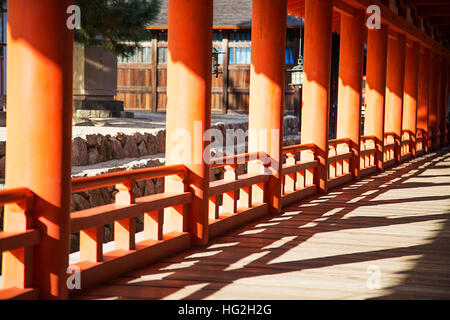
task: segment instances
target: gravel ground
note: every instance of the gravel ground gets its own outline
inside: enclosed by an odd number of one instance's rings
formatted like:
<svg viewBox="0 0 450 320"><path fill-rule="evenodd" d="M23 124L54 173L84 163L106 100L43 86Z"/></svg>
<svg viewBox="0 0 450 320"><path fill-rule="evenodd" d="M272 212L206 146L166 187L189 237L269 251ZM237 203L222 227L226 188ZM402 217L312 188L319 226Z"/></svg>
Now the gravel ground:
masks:
<svg viewBox="0 0 450 320"><path fill-rule="evenodd" d="M165 127L165 123L166 117L165 113L153 113L135 112L135 118L98 118L90 119L89 122L81 123L73 126L72 134L73 138L78 137L85 138L86 135L91 134L100 134L104 135L109 134L112 136L119 132L130 135L136 132L145 133L155 133L160 129ZM244 114L229 114L225 115L212 115L212 125L221 122L225 123L236 122L244 122L248 121L248 115ZM0 141L6 141L6 127L0 127Z"/></svg>

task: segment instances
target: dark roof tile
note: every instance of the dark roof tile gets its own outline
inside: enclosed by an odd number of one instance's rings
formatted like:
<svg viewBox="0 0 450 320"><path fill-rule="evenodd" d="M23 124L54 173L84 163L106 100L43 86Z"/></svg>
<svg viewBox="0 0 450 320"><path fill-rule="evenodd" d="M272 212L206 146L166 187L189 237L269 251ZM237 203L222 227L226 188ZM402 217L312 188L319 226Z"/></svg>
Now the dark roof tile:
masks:
<svg viewBox="0 0 450 320"><path fill-rule="evenodd" d="M214 19L213 23L214 27L231 27L235 26L244 27L251 27L252 5L252 0L214 0ZM153 27L167 27L168 23L168 0L162 0L162 5L160 13L155 22L150 25ZM301 26L301 20L292 15L288 15L287 20L287 26Z"/></svg>

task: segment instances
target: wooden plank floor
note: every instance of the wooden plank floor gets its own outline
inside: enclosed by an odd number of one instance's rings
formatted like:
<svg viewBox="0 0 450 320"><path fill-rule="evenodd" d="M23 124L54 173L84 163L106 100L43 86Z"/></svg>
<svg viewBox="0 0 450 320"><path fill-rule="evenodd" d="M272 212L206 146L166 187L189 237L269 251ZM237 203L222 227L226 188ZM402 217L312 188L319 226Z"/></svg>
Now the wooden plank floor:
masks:
<svg viewBox="0 0 450 320"><path fill-rule="evenodd" d="M447 149L426 155L355 183L336 189L325 195L315 197L292 206L279 216L270 216L218 238L207 246L193 249L142 269L129 273L79 295L76 299L325 299L450 299L450 153Z"/></svg>

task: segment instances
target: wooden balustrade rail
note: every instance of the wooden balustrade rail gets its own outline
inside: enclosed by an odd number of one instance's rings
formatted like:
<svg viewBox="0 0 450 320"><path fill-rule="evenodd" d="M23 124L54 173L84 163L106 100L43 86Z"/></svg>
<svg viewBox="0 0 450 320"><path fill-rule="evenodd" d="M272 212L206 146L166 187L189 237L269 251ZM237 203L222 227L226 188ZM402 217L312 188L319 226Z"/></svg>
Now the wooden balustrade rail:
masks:
<svg viewBox="0 0 450 320"><path fill-rule="evenodd" d="M401 157L402 161L408 159L413 156L412 155L412 151L415 146L415 134L410 130L402 130L401 145Z"/></svg>
<svg viewBox="0 0 450 320"><path fill-rule="evenodd" d="M209 237L212 238L232 228L263 215L268 212L268 205L265 201L264 194L267 190L266 184L270 178L269 173L264 171L271 166L270 158L265 152L255 152L212 159L210 167L212 169L223 167L225 170L223 179L210 182L209 193ZM237 165L247 163L252 162L253 167L258 169L249 169L247 174L238 175L237 169Z"/></svg>
<svg viewBox="0 0 450 320"><path fill-rule="evenodd" d="M371 136L361 136L361 140L360 163L360 176L362 177L372 173L376 171L376 160L377 154L376 143L377 139L376 136Z"/></svg>
<svg viewBox="0 0 450 320"><path fill-rule="evenodd" d="M351 180L351 176L350 167L353 155L351 148L351 139L347 138L343 138L339 139L333 139L328 141L329 152L328 159L328 189L339 185Z"/></svg>
<svg viewBox="0 0 450 320"><path fill-rule="evenodd" d="M83 210L71 213L70 222L72 233L80 232L80 261L70 266L81 270L81 276L82 288L86 288L119 274L146 264L169 254L175 250L184 249L190 247L190 237L186 230L186 205L190 203L192 196L185 185L182 190L157 194L136 198L133 190L135 186L136 181L171 176L185 184L188 172L184 165L167 166L141 169L73 179L72 184L72 192L78 192L110 186L114 186L118 191L115 198L115 203ZM104 253L103 242L104 225L114 222L114 250ZM139 214L144 216L144 230L140 241L136 241L136 218ZM164 231L164 219L168 215L177 222L176 226L170 230Z"/></svg>
<svg viewBox="0 0 450 320"><path fill-rule="evenodd" d="M390 166L395 163L395 152L397 145L397 144L399 137L393 132L386 132L384 135L383 157L384 164L383 164L385 167Z"/></svg>
<svg viewBox="0 0 450 320"><path fill-rule="evenodd" d="M250 161L256 160L260 160L264 162L268 161L267 160L267 156L265 153L261 152L256 152L252 153L248 153L222 157L212 159L211 161L210 168L213 169L228 166L226 165L231 165L244 164Z"/></svg>
<svg viewBox="0 0 450 320"><path fill-rule="evenodd" d="M422 153L426 151L428 146L427 140L428 141L427 133L424 129L420 128L417 128L416 139L416 152L418 153Z"/></svg>
<svg viewBox="0 0 450 320"><path fill-rule="evenodd" d="M136 181L161 177L172 175L184 175L188 172L184 165L173 165L167 166L138 169L131 171L123 171L105 174L96 176L75 178L72 181L72 191L73 193L92 189L105 187L133 180Z"/></svg>
<svg viewBox="0 0 450 320"><path fill-rule="evenodd" d="M115 203L70 213L70 221L71 233L80 233L79 261L71 264L71 268L80 269L82 289L87 288L125 272L139 267L190 246L190 235L186 230L186 209L192 198L187 182L188 170L183 164L118 172L90 177L73 178L72 185L72 193L113 186L118 190ZM210 238L265 214L270 210L265 195L270 177L270 158L264 153L248 153L212 159L210 165L210 169L225 168L224 179L211 182L208 192L209 200L209 232ZM283 147L284 162L280 171L282 204L284 206L317 192L315 177L318 164L316 158L316 146L311 143ZM6 254L23 250L26 254L30 254L33 246L40 242L40 232L32 228L33 222L29 212L34 196L30 190L23 188L0 191L0 205L15 204L23 216L23 225L17 230L7 230L0 233L0 251ZM344 138L329 141L329 154L328 158L330 187L342 177L351 177L350 166L352 160L351 139ZM133 190L137 181L169 176L180 182L181 188L174 192L167 192L136 198ZM21 265L24 282L15 286L8 285L9 277L4 278L5 287L0 291L0 298L6 298L27 295L37 297L37 290L33 289L30 275L32 274L31 258ZM376 170L376 136L362 136L360 157L361 161L361 176ZM419 144L429 139L425 131L418 129L417 136L408 130L403 130L401 143L403 155L410 154L415 142ZM105 252L103 241L103 227L114 222L114 249ZM144 215L144 230L139 236L140 240L136 242L137 236L135 228L136 216ZM237 172L237 165L252 163L252 169L240 176ZM167 216L179 224L167 231L164 227L164 220ZM395 143L387 143L384 148L389 152L394 148ZM392 133L386 133L385 138L395 137Z"/></svg>
<svg viewBox="0 0 450 320"><path fill-rule="evenodd" d="M0 232L0 252L3 256L2 275L3 277L0 286L0 299L21 298L19 299L33 298L37 298L37 290L33 288L33 268L32 255L33 247L40 243L40 231L34 228L33 218L30 211L32 205L34 200L34 195L28 188L14 188L0 191L0 206L7 205L11 206L11 211L6 214L14 215L13 223L7 222L4 226L5 231ZM5 260L14 260L18 262L13 265L9 264L6 269ZM22 257L19 261L16 257Z"/></svg>
<svg viewBox="0 0 450 320"><path fill-rule="evenodd" d="M316 192L315 177L318 164L318 160L315 159L316 145L314 144L299 144L283 147L283 153L286 157L285 163L283 164L281 173L282 181L282 199L283 207L305 197L311 195ZM306 155L302 158L302 152L309 153Z"/></svg>
<svg viewBox="0 0 450 320"><path fill-rule="evenodd" d="M331 148L336 149L338 144L344 144L349 147L351 143L351 139L347 138L341 138L339 139L332 139L328 141L328 145L330 149Z"/></svg>

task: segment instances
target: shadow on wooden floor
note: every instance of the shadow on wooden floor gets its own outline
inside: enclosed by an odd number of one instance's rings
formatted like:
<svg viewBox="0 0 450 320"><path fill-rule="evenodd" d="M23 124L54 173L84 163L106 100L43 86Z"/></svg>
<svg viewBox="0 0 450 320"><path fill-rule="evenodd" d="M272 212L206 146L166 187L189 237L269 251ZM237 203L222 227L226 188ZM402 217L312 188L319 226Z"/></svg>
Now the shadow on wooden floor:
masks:
<svg viewBox="0 0 450 320"><path fill-rule="evenodd" d="M372 294L372 298L384 299L433 298L450 298L450 208L439 208L422 213L412 212L411 216L406 216L408 203L447 200L450 195L442 192L422 197L416 192L421 188L450 186L449 182L440 182L432 175L423 175L425 171L436 168L448 170L450 158L449 149L444 149L390 169L385 172L334 190L327 194L313 197L289 208L280 216L270 216L219 237L204 247L197 247L140 270L135 271L74 297L80 299L115 297L126 299L205 299L241 279L281 274L361 262L409 256L420 256L411 269L402 272L404 278L400 283L385 289L380 296ZM333 243L324 243L315 249L319 253L329 248L328 253L318 257L295 259L295 253L302 249L302 244L316 236L326 233L368 229L414 223L433 222L439 225L440 231L428 241L413 245L403 246L400 241L398 246L391 244L388 248L380 249L380 242L371 250L369 240L366 251L333 254ZM387 204L405 206L406 213L397 218L381 207ZM386 199L385 192L402 188L407 195L394 199ZM254 295L247 293L243 300L258 297L258 291ZM288 252L294 255L294 259L281 259ZM397 240L395 235L386 237L387 243ZM416 182L410 182L417 177L424 177ZM360 243L354 245L365 245L362 238ZM287 298L284 294L277 299ZM407 190L415 190L410 195ZM449 175L436 175L441 178ZM273 288L277 286L274 279Z"/></svg>

